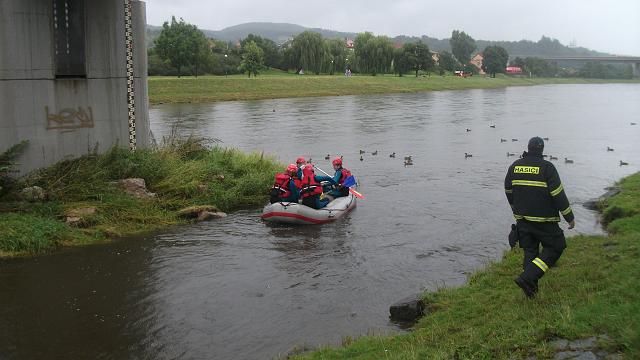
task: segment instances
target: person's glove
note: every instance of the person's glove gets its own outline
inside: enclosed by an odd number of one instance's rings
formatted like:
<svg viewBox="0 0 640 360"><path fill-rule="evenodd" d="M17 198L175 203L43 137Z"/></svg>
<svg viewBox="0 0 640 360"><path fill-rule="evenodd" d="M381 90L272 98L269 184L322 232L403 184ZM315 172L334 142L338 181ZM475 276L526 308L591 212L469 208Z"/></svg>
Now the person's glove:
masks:
<svg viewBox="0 0 640 360"><path fill-rule="evenodd" d="M516 224L512 224L511 226L511 230L508 236L508 238L509 244L512 249L516 246L518 239L517 232L517 228Z"/></svg>

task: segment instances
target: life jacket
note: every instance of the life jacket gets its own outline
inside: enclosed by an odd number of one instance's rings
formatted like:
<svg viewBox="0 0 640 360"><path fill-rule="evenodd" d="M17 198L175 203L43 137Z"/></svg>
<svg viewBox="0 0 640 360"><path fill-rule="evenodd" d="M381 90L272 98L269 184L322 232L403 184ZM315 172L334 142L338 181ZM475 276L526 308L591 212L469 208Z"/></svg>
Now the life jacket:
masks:
<svg viewBox="0 0 640 360"><path fill-rule="evenodd" d="M303 169L303 177L301 189L300 194L301 192L301 198L303 199L310 196L317 195L321 195L323 191L321 184L315 180L315 175L313 171L313 168L309 166Z"/></svg>
<svg viewBox="0 0 640 360"><path fill-rule="evenodd" d="M271 190L271 197L277 197L282 199L290 197L292 195L289 186L289 182L292 177L285 173L277 173L275 176L274 184Z"/></svg>
<svg viewBox="0 0 640 360"><path fill-rule="evenodd" d="M345 168L341 168L341 177L338 182L339 185L342 185L346 179L347 178L352 175L350 171L349 170Z"/></svg>

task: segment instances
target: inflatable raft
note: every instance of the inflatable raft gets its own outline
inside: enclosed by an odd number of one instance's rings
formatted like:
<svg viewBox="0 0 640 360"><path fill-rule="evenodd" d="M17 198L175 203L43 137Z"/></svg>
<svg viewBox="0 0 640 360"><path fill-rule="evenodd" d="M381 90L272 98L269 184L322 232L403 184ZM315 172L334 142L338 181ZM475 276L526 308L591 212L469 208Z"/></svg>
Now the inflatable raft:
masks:
<svg viewBox="0 0 640 360"><path fill-rule="evenodd" d="M321 209L314 209L298 203L288 202L280 202L266 205L261 216L264 221L271 222L294 224L321 224L334 221L342 217L356 206L356 198L351 192L348 196L336 198L325 207Z"/></svg>

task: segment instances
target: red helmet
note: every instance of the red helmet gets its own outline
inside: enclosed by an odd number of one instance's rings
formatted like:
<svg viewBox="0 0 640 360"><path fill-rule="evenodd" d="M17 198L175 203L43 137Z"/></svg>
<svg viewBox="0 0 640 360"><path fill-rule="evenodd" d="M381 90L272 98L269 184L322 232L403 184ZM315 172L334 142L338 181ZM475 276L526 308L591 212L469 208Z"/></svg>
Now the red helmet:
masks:
<svg viewBox="0 0 640 360"><path fill-rule="evenodd" d="M338 158L335 158L332 162L332 163L334 166L339 165L337 166L342 166L342 160L339 156Z"/></svg>
<svg viewBox="0 0 640 360"><path fill-rule="evenodd" d="M305 163L306 163L306 161L304 157L298 157L296 160L296 164Z"/></svg>
<svg viewBox="0 0 640 360"><path fill-rule="evenodd" d="M289 164L286 169L286 172L289 173L297 173L297 166L294 164Z"/></svg>

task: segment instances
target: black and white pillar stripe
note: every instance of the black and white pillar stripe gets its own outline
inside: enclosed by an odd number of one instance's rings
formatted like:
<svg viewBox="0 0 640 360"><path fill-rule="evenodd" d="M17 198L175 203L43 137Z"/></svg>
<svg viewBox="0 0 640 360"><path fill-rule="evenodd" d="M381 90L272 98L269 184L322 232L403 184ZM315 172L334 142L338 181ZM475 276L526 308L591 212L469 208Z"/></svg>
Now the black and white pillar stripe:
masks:
<svg viewBox="0 0 640 360"><path fill-rule="evenodd" d="M134 78L133 49L132 20L132 9L131 0L124 0L125 20L125 34L126 56L126 67L127 89L128 122L129 126L129 148L132 152L136 150L136 130L135 107Z"/></svg>

